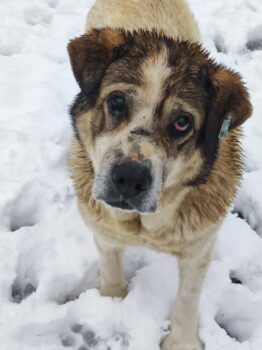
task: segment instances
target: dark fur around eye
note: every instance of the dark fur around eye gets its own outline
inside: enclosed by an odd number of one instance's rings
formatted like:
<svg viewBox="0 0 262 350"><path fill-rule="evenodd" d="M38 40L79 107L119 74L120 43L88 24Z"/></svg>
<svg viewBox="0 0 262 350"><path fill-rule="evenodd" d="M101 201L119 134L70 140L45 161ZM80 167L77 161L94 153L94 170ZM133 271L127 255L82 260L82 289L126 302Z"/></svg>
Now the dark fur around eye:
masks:
<svg viewBox="0 0 262 350"><path fill-rule="evenodd" d="M128 116L128 106L127 101L125 97L122 93L118 92L113 92L108 98L107 100L108 108L110 115L114 118L118 120L123 120L127 118Z"/></svg>

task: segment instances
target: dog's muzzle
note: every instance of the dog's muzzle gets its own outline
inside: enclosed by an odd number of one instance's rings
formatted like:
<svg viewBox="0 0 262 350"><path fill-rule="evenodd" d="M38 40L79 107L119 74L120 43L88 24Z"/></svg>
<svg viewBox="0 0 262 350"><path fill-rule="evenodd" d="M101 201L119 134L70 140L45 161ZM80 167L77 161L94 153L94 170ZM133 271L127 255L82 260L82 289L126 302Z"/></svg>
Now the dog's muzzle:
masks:
<svg viewBox="0 0 262 350"><path fill-rule="evenodd" d="M111 170L107 185L108 188L105 197L101 199L109 205L113 207L125 210L136 210L140 212L152 212L156 209L154 205L148 206L147 204L153 180L151 172L151 166L150 162L139 162L128 159L114 165Z"/></svg>

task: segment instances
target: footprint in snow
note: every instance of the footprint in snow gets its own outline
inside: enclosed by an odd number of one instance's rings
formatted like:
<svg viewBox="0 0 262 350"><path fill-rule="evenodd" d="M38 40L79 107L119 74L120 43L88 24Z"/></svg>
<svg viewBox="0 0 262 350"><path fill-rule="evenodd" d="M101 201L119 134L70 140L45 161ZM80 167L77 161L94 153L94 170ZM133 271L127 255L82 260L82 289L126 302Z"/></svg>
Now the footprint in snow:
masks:
<svg viewBox="0 0 262 350"><path fill-rule="evenodd" d="M247 49L251 51L262 50L262 25L258 25L260 26L257 26L250 31L248 35L248 40L246 45Z"/></svg>
<svg viewBox="0 0 262 350"><path fill-rule="evenodd" d="M101 337L97 336L95 332L90 328L84 325L76 323L77 324L72 325L69 332L60 336L61 344L66 348L72 347L75 350L113 350L115 344L119 346L117 347L123 350L128 349L129 343L129 336L126 332L117 330L113 333L111 339L102 339Z"/></svg>
<svg viewBox="0 0 262 350"><path fill-rule="evenodd" d="M248 285L248 280L243 270L242 274L237 271L231 271L230 275L231 283L230 287L226 291L221 302L220 309L215 318L216 321L220 328L224 329L228 336L234 339L239 343L243 343L251 339L258 326L262 321L262 316L260 311L262 307L261 301L255 298L256 292L255 290L251 290Z"/></svg>
<svg viewBox="0 0 262 350"><path fill-rule="evenodd" d="M222 36L218 34L217 34L214 39L214 43L217 51L219 53L225 53L225 54L227 53L227 49L225 45L225 42Z"/></svg>
<svg viewBox="0 0 262 350"><path fill-rule="evenodd" d="M15 281L12 286L12 291L11 291L13 303L14 302L18 304L28 297L36 291L36 287L34 286L30 283L28 283L24 285L22 285L16 281Z"/></svg>

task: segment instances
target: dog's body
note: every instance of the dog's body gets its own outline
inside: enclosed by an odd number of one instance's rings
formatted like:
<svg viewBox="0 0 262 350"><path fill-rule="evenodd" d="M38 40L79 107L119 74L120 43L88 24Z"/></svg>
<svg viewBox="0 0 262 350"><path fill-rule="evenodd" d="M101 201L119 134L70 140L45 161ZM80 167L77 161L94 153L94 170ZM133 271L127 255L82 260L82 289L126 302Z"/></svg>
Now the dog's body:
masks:
<svg viewBox="0 0 262 350"><path fill-rule="evenodd" d="M69 52L74 73L82 91L73 104L71 111L76 133L71 152L71 164L74 183L82 215L95 234L95 241L101 256L101 294L113 296L125 296L126 290L122 265L122 250L127 245L140 245L177 255L181 282L172 319L172 331L161 347L166 350L200 350L202 346L197 335L197 310L204 277L211 260L217 230L233 199L240 181L242 166L239 139L241 132L237 127L250 116L251 110L248 95L237 74L215 64L199 46L200 38L197 24L184 0L142 1L98 0L88 15L86 35L69 43ZM224 120L230 112L232 116L231 130L223 141L218 142L218 135ZM135 181L136 192L134 196L133 179L142 173ZM124 169L125 164L129 168L128 175Z"/></svg>
<svg viewBox="0 0 262 350"><path fill-rule="evenodd" d="M86 27L87 31L92 28L101 28L105 27L116 28L123 28L127 30L138 30L142 29L149 30L156 29L175 39L186 40L193 42L201 42L198 26L185 0L151 0L143 1L103 0L98 0L90 11L88 15Z"/></svg>

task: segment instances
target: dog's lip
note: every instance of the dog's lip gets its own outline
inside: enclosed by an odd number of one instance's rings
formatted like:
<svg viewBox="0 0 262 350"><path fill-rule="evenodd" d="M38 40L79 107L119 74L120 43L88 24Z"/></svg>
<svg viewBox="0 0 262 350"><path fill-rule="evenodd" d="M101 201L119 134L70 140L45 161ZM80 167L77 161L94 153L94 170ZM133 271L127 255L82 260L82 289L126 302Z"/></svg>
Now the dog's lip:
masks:
<svg viewBox="0 0 262 350"><path fill-rule="evenodd" d="M94 199L107 205L111 207L112 208L118 209L129 212L137 212L141 214L151 214L156 212L157 208L157 204L153 205L149 208L146 210L144 210L138 206L135 205L126 200L121 196L118 198L110 198L94 197Z"/></svg>
<svg viewBox="0 0 262 350"><path fill-rule="evenodd" d="M123 200L117 200L111 201L108 200L104 201L106 204L114 208L131 212L132 211L136 211L141 214L151 214L155 212L156 210L156 206L152 206L149 210L145 211L140 210L137 208L128 203L127 201Z"/></svg>
<svg viewBox="0 0 262 350"><path fill-rule="evenodd" d="M118 200L112 201L106 200L105 203L114 208L122 209L123 210L134 211L135 209L128 203L124 200Z"/></svg>

